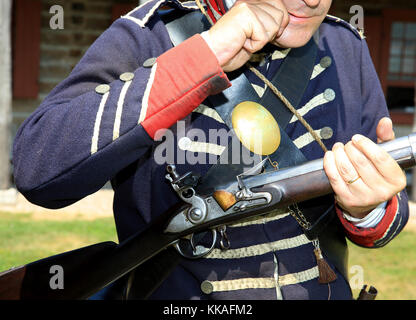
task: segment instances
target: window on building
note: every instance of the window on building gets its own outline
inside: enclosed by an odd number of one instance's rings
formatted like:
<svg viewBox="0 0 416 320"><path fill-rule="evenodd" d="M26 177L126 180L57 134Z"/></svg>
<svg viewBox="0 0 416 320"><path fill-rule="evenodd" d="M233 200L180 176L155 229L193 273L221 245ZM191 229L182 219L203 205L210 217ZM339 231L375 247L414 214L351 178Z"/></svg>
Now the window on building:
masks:
<svg viewBox="0 0 416 320"><path fill-rule="evenodd" d="M381 35L381 59L379 72L380 78L386 97L388 106L390 110L394 123L410 125L413 123L413 115L415 103L416 67L416 10L385 9L383 12L382 23L382 28L378 31Z"/></svg>
<svg viewBox="0 0 416 320"><path fill-rule="evenodd" d="M393 22L391 25L391 32L390 53L388 69L388 80L393 81L416 81L416 22Z"/></svg>

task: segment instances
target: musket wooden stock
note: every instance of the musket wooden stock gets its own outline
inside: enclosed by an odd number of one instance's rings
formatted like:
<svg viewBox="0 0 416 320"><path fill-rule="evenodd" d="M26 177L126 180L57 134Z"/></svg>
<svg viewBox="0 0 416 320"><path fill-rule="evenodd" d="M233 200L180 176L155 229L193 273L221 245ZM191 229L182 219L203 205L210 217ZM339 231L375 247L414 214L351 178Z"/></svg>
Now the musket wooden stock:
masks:
<svg viewBox="0 0 416 320"><path fill-rule="evenodd" d="M243 179L245 186L255 192L270 192L274 199L270 205L252 208L246 211L238 212L216 219L208 223L204 222L197 226L179 233L170 233L164 232L168 218L183 213L187 206L182 204L177 205L159 219L149 228L132 236L125 241L119 244L112 242L103 242L36 261L21 267L0 273L0 300L35 299L86 299L103 288L157 255L157 258L171 255L172 250L164 250L169 247L178 239L195 232L199 232L247 217L262 214L271 210L285 207L291 204L308 200L332 193L331 187L323 168L322 158L299 166L250 177ZM403 137L381 145L404 169L415 165L416 143L416 134L412 134L407 137ZM64 289L53 289L50 283L52 275L50 268L55 265L61 266L64 272Z"/></svg>
<svg viewBox="0 0 416 320"><path fill-rule="evenodd" d="M89 292L83 293L88 286L84 285L83 281L88 281L91 275L97 271L100 267L100 260L109 258L113 254L114 250L117 245L113 242L104 242L49 257L33 262L21 267L11 269L0 274L0 300L51 299L74 299L88 296ZM52 289L50 284L51 276L51 266L60 265L64 271L64 289ZM97 290L94 287L93 291Z"/></svg>
<svg viewBox="0 0 416 320"><path fill-rule="evenodd" d="M26 271L26 266L22 266L20 267L11 269L0 273L0 298L3 300L21 300L21 291L22 283L24 279Z"/></svg>
<svg viewBox="0 0 416 320"><path fill-rule="evenodd" d="M308 173L301 176L283 180L279 182L279 187L282 191L282 198L279 203L284 206L305 201L323 196L333 192L333 191L324 170L319 170Z"/></svg>
<svg viewBox="0 0 416 320"><path fill-rule="evenodd" d="M237 201L234 194L231 193L226 191L220 190L216 191L213 194L214 199L217 201L221 208L225 211L232 207Z"/></svg>

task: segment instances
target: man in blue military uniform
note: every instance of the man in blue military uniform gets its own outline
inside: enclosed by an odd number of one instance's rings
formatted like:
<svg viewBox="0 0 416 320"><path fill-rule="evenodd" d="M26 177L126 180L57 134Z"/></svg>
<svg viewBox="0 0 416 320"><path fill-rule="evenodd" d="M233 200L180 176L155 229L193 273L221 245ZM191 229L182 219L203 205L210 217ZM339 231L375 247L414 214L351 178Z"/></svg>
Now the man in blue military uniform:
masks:
<svg viewBox="0 0 416 320"><path fill-rule="evenodd" d="M182 13L201 9L194 2L152 0L117 20L91 47L69 76L51 92L42 104L21 127L16 137L14 148L15 181L18 188L33 203L50 208L59 208L70 204L100 189L110 179L115 192L114 213L120 242L144 228L179 199L165 179L166 165L157 164L153 156L159 142L154 139L160 129L174 128L179 120L185 120L185 132L199 128L208 134L210 129L230 129L206 99L229 88L230 82L226 73L246 67L245 63L255 55L263 57L253 66L270 80L294 48L303 47L313 38L318 48L313 69L302 97L296 108L313 129L314 135L293 115L284 130L308 161L324 157L324 167L335 193L333 212L340 228L337 233L342 239L346 236L359 245L373 248L385 245L401 231L409 217L404 174L392 158L374 143L393 139L394 135L382 91L365 42L360 33L344 21L327 15L331 0L242 0L235 3L210 0L206 2L206 17L214 24L210 29L193 36L174 47L158 11L159 7L168 4ZM226 227L230 246L226 251L218 246L207 256L196 261L183 260L152 295L152 299L350 299L351 292L346 275L331 259L327 259L337 278L323 283L319 281L319 270L315 256L316 243L307 238L289 209L234 223ZM177 142L177 152L219 156L226 146L219 143L208 143L187 137L187 143ZM204 163L176 165L178 172L193 171L204 176L212 165ZM244 69L246 76L260 97L270 91L258 77ZM314 139L316 134L331 151L325 152ZM340 259L346 262L345 249Z"/></svg>

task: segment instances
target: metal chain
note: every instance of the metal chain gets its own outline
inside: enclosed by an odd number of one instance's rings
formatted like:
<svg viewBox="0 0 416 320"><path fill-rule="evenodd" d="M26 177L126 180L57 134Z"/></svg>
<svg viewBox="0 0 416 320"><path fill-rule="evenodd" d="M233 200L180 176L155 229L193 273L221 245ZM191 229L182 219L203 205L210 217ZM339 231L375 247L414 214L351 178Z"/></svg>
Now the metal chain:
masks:
<svg viewBox="0 0 416 320"><path fill-rule="evenodd" d="M288 207L290 215L291 213L292 217L294 217L301 227L305 229L306 230L310 228L311 226L310 222L308 222L306 218L298 207L296 203L292 205L296 211L296 212L291 209L290 206Z"/></svg>
<svg viewBox="0 0 416 320"><path fill-rule="evenodd" d="M221 249L225 251L229 249L230 249L231 246L230 241L226 232L226 226L224 225L221 226L216 229L220 232L221 240L220 238L220 243Z"/></svg>

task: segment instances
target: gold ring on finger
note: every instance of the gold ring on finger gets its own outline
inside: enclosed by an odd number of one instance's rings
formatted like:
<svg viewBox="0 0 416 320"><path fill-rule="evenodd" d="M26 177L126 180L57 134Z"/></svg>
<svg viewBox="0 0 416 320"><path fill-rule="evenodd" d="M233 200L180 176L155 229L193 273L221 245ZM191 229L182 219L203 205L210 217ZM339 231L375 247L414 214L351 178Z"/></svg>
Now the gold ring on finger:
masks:
<svg viewBox="0 0 416 320"><path fill-rule="evenodd" d="M361 177L358 175L357 177L353 179L348 181L347 184L350 185L360 179Z"/></svg>

